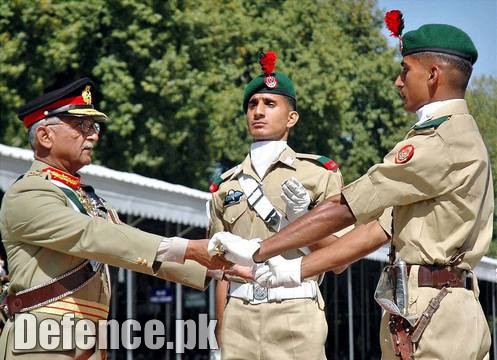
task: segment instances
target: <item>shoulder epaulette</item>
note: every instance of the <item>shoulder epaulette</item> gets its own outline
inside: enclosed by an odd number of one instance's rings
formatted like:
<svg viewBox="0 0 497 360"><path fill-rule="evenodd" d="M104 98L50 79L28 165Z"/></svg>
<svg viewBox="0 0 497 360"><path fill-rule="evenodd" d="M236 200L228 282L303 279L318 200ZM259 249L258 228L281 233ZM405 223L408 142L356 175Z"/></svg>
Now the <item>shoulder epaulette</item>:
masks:
<svg viewBox="0 0 497 360"><path fill-rule="evenodd" d="M46 173L41 170L33 170L35 171L31 171L25 174L24 176L28 177L33 176L38 176L46 178L49 178L50 176L50 175Z"/></svg>
<svg viewBox="0 0 497 360"><path fill-rule="evenodd" d="M448 116L445 116L427 121L419 125L416 125L412 128L415 130L419 130L433 127L435 128L437 127L446 121L450 118L449 114Z"/></svg>
<svg viewBox="0 0 497 360"><path fill-rule="evenodd" d="M228 170L222 174L215 177L211 182L209 187L209 191L212 193L216 192L219 188L219 185L226 180L236 173L239 168L239 165L236 166Z"/></svg>
<svg viewBox="0 0 497 360"><path fill-rule="evenodd" d="M317 162L327 169L333 171L338 169L339 167L337 163L335 161L328 157L319 155L309 154L298 153L296 154L297 158L313 160L313 161Z"/></svg>
<svg viewBox="0 0 497 360"><path fill-rule="evenodd" d="M48 179L49 175L45 173L40 170L35 170L21 175L14 181L17 182L26 177L38 176L43 178Z"/></svg>

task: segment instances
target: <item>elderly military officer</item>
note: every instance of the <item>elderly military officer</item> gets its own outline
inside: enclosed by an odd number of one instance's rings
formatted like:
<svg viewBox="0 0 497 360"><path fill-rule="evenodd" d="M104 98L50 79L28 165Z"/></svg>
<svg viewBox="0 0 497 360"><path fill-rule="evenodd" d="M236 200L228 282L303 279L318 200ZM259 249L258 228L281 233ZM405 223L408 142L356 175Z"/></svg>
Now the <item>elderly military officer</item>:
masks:
<svg viewBox="0 0 497 360"><path fill-rule="evenodd" d="M479 292L476 277L473 272L471 286L466 286L466 278L487 250L492 236L493 190L488 155L477 126L466 105L464 94L478 52L468 35L458 28L442 24L428 24L401 36L402 70L395 83L403 99L407 111L416 112L418 119L403 141L399 142L381 163L370 168L366 174L343 189L342 194L331 198L262 244L253 257L254 261L263 261L287 249L304 246L355 221L364 224L340 239L328 249L312 254L300 264L281 261L269 264L269 274L257 274L264 284L273 286L298 284L301 277L358 259L389 240L387 234L375 219L388 207L393 206L392 255L396 255L396 270L391 276L399 285L404 261L407 285L394 300L404 300L405 312L393 315L385 313L382 320L380 340L384 359L487 359L490 342L489 330L478 297ZM247 247L244 242L233 238L221 240L225 249L231 252L227 257L248 264L258 246ZM395 11L387 16L390 29L400 37L403 24L400 12Z"/></svg>
<svg viewBox="0 0 497 360"><path fill-rule="evenodd" d="M253 140L249 154L241 164L221 175L211 187L213 192L210 234L222 231L228 231L246 238L267 238L311 207L328 197L339 193L343 184L339 170L334 161L324 156L296 153L287 144L288 134L300 118L296 108L296 94L292 81L282 73L273 71L277 55L270 51L261 56L260 62L264 73L255 78L246 86L243 96L243 109L246 114L248 131ZM309 277L300 284L290 288L266 289L251 283L241 283L236 280L218 283L216 300L218 318L221 322L221 347L223 360L236 359L325 359L324 347L327 333L327 325L323 308L323 303L316 278ZM300 257L308 248L284 253L285 258ZM311 250L326 245L333 237L318 244L312 244ZM228 302L224 311L227 296Z"/></svg>
<svg viewBox="0 0 497 360"><path fill-rule="evenodd" d="M29 131L29 139L34 151L35 159L30 170L14 183L4 196L0 216L0 228L9 263L11 281L7 301L9 314L30 313L35 315L38 321L45 319L60 320L62 314L73 313L76 319L98 320L107 319L109 305L110 287L106 264L122 267L203 289L207 271L205 267L186 258L197 260L209 266L209 257L205 249L206 241L197 242L179 238L165 238L138 230L120 222L115 211L88 186L83 184L76 171L91 162L93 148L99 137L99 122L106 120L106 115L96 110L92 105L91 92L93 84L87 77L35 99L20 109L19 116ZM45 351L38 344L31 350L16 349L14 342L15 326L11 318L7 323L0 340L0 359L103 358L105 354L97 348L87 351L72 347L63 349L62 345L55 350Z"/></svg>

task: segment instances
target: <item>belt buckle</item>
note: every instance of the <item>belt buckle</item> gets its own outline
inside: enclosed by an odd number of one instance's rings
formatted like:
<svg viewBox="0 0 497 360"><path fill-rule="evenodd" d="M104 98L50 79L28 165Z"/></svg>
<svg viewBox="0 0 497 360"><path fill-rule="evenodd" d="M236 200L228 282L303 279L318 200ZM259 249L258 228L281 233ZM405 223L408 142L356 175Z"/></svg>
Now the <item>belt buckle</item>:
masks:
<svg viewBox="0 0 497 360"><path fill-rule="evenodd" d="M265 287L261 286L257 283L254 283L256 284L253 284L253 296L255 300L261 301L267 299L268 293L268 289Z"/></svg>

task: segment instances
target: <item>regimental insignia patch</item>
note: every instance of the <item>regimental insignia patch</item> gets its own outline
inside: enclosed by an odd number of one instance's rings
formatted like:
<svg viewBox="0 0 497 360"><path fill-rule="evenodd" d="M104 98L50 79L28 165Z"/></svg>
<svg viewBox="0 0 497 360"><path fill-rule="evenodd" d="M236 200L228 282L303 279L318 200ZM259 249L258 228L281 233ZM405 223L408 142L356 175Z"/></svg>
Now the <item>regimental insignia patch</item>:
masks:
<svg viewBox="0 0 497 360"><path fill-rule="evenodd" d="M414 146L410 144L403 146L397 153L396 157L395 158L395 163L398 164L402 164L408 162L412 157L414 153Z"/></svg>
<svg viewBox="0 0 497 360"><path fill-rule="evenodd" d="M230 189L227 193L226 198L225 196L223 205L225 206L229 206L240 202L240 200L243 194L243 192L236 190Z"/></svg>

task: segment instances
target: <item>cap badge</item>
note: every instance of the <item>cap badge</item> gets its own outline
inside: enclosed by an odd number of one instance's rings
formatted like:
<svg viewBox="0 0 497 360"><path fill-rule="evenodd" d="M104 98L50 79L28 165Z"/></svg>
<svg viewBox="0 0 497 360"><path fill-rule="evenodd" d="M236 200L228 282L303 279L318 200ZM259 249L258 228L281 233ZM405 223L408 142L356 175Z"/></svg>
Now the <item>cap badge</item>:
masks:
<svg viewBox="0 0 497 360"><path fill-rule="evenodd" d="M81 95L82 95L83 100L85 104L90 105L91 105L92 101L91 93L90 89L90 85L86 85L86 86Z"/></svg>
<svg viewBox="0 0 497 360"><path fill-rule="evenodd" d="M403 147L398 151L395 159L395 163L398 164L402 164L408 162L412 157L414 153L414 146L409 144Z"/></svg>
<svg viewBox="0 0 497 360"><path fill-rule="evenodd" d="M273 89L277 87L278 83L278 81L276 77L271 75L272 76L267 76L264 78L264 82L267 87L271 89Z"/></svg>

